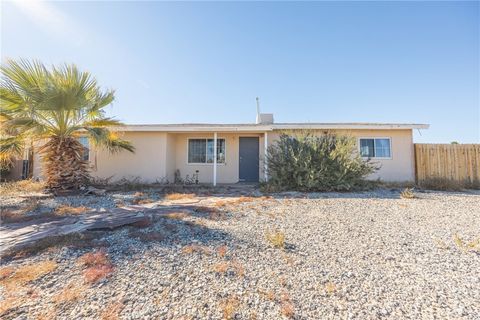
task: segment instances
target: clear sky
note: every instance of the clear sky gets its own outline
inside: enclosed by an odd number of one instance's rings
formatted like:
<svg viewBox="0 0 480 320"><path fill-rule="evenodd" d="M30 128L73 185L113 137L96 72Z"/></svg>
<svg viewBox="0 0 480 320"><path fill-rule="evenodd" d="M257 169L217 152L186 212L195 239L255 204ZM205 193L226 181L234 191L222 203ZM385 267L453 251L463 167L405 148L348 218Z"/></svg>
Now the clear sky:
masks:
<svg viewBox="0 0 480 320"><path fill-rule="evenodd" d="M116 89L116 100L108 112L127 123L173 123L196 122L223 123L253 122L255 118L255 97L259 95L262 112L274 112L276 122L377 122L430 123L432 128L414 136L417 142L480 142L480 2L222 2L167 3L163 2L1 2L1 50L2 62L7 58L36 58L48 64L72 62L94 74L102 86Z"/></svg>

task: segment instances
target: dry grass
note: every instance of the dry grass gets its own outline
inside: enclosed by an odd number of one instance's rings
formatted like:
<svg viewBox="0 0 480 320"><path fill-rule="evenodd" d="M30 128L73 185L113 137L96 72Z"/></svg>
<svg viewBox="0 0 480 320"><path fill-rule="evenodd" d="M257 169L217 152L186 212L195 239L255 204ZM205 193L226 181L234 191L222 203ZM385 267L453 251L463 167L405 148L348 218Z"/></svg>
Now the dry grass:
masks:
<svg viewBox="0 0 480 320"><path fill-rule="evenodd" d="M288 318L293 318L294 314L294 306L291 300L290 296L288 292L284 291L280 296L280 311L282 315Z"/></svg>
<svg viewBox="0 0 480 320"><path fill-rule="evenodd" d="M335 284L336 283L334 283L330 281L325 284L325 292L330 295L334 294L336 292L337 288Z"/></svg>
<svg viewBox="0 0 480 320"><path fill-rule="evenodd" d="M57 215L78 215L83 214L91 210L91 208L85 207L84 206L76 207L71 206L67 205L60 205L62 206L57 207L54 212Z"/></svg>
<svg viewBox="0 0 480 320"><path fill-rule="evenodd" d="M87 283L94 283L104 279L110 276L114 272L113 266L108 258L104 250L100 250L93 253L89 253L85 254L79 258L79 263L87 268L83 272L84 278Z"/></svg>
<svg viewBox="0 0 480 320"><path fill-rule="evenodd" d="M185 218L189 215L185 212L181 212L181 211L179 212L172 212L165 215L166 218L180 220Z"/></svg>
<svg viewBox="0 0 480 320"><path fill-rule="evenodd" d="M465 181L465 182L451 180L443 178L431 178L425 180L419 181L418 185L422 188L431 190L450 191L460 191L466 189L480 189L480 181L474 182Z"/></svg>
<svg viewBox="0 0 480 320"><path fill-rule="evenodd" d="M232 260L234 261L227 262L227 261L216 263L213 267L213 271L217 273L225 274L230 271L234 272L238 277L244 277L245 273L245 269L243 265L237 260Z"/></svg>
<svg viewBox="0 0 480 320"><path fill-rule="evenodd" d="M9 277L11 275L15 272L15 270L14 268L10 266L8 266L0 268L0 281L4 279L5 278Z"/></svg>
<svg viewBox="0 0 480 320"><path fill-rule="evenodd" d="M480 252L480 238L470 241L466 241L463 239L457 234L456 233L453 237L454 242L458 248L465 252L471 251L475 251Z"/></svg>
<svg viewBox="0 0 480 320"><path fill-rule="evenodd" d="M228 320L234 319L238 308L239 308L240 304L239 298L235 296L231 296L226 299L220 302L220 306L222 311L223 317L223 319Z"/></svg>
<svg viewBox="0 0 480 320"><path fill-rule="evenodd" d="M182 253L187 254L199 253L208 255L212 254L212 250L209 248L208 247L195 244L191 244L193 245L188 245L184 247L183 246Z"/></svg>
<svg viewBox="0 0 480 320"><path fill-rule="evenodd" d="M33 193L40 193L44 191L45 187L43 183L32 180L20 180L20 181L0 183L0 193L4 196L13 196L18 194Z"/></svg>
<svg viewBox="0 0 480 320"><path fill-rule="evenodd" d="M116 320L120 318L121 311L123 310L124 306L121 302L116 302L108 305L107 306L102 312L100 316L100 320Z"/></svg>
<svg viewBox="0 0 480 320"><path fill-rule="evenodd" d="M57 264L53 261L48 260L17 267L13 273L11 270L4 271L4 277L0 281L0 285L4 286L8 290L24 285L29 282L33 281L53 271L57 268Z"/></svg>
<svg viewBox="0 0 480 320"><path fill-rule="evenodd" d="M400 193L400 197L404 199L412 199L416 198L416 196L413 188L406 188Z"/></svg>
<svg viewBox="0 0 480 320"><path fill-rule="evenodd" d="M170 201L181 200L193 199L197 196L196 195L192 193L188 194L180 193L173 193L165 195L164 199Z"/></svg>
<svg viewBox="0 0 480 320"><path fill-rule="evenodd" d="M23 222L31 220L38 218L38 216L32 215L27 214L33 212L40 208L41 204L39 200L33 198L28 200L27 203L20 208L15 209L5 208L0 208L0 220L5 223L12 223ZM48 216L45 214L41 216Z"/></svg>
<svg viewBox="0 0 480 320"><path fill-rule="evenodd" d="M73 283L73 282L68 285L61 291L53 297L53 301L57 304L74 302L79 300L85 296L85 292L86 288L83 284Z"/></svg>
<svg viewBox="0 0 480 320"><path fill-rule="evenodd" d="M83 265L88 267L96 265L106 264L110 263L106 253L104 250L100 250L96 252L87 253L81 256L78 260L79 263Z"/></svg>
<svg viewBox="0 0 480 320"><path fill-rule="evenodd" d="M88 283L95 283L99 281L109 277L113 272L114 271L113 267L110 263L109 265L98 265L87 268L83 273L85 281Z"/></svg>
<svg viewBox="0 0 480 320"><path fill-rule="evenodd" d="M267 231L265 235L268 242L274 246L275 248L279 248L283 249L285 246L285 236L284 232L277 230L271 232L269 231Z"/></svg>
<svg viewBox="0 0 480 320"><path fill-rule="evenodd" d="M218 256L222 257L223 258L226 254L228 250L228 247L226 245L222 245L224 246L221 246L216 249Z"/></svg>

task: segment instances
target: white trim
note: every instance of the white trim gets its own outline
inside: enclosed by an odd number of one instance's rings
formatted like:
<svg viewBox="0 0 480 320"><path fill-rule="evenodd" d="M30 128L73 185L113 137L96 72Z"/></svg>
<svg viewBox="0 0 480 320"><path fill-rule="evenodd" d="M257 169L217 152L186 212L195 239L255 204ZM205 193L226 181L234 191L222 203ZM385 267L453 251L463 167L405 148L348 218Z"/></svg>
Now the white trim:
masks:
<svg viewBox="0 0 480 320"><path fill-rule="evenodd" d="M360 156L363 158L361 159L366 159L385 160L392 160L393 158L392 139L391 137L387 137L369 136L365 136L367 137L362 136L357 138L358 151L361 156L361 154L361 149L360 140L363 139L370 139L374 141L374 153L375 151L375 139L387 139L389 140L390 156L391 157L366 157Z"/></svg>
<svg viewBox="0 0 480 320"><path fill-rule="evenodd" d="M214 152L213 172L213 186L216 186L217 182L217 132L214 132L214 137L213 141L214 147L213 154ZM224 143L225 145L226 143L226 139ZM226 155L227 154L223 155L226 156Z"/></svg>
<svg viewBox="0 0 480 320"><path fill-rule="evenodd" d="M268 182L268 163L267 159L268 141L268 134L266 131L264 134L264 178L265 182Z"/></svg>
<svg viewBox="0 0 480 320"><path fill-rule="evenodd" d="M187 150L186 155L186 165L191 166L211 166L214 164L205 162L203 163L189 162L189 140L201 139L206 140L210 140L213 138L211 137L199 136L201 137L187 137L186 142L186 146ZM219 136L221 137L217 137L217 140L223 140L225 141L224 146L225 152L224 161L222 164L221 162L217 163L217 167L218 165L222 166L226 165L227 159L227 140L225 137ZM207 145L206 145L206 149L209 146ZM206 151L207 154L207 149Z"/></svg>
<svg viewBox="0 0 480 320"><path fill-rule="evenodd" d="M275 124L266 125L244 124L196 124L185 124L181 125L173 124L161 124L157 125L153 124L137 125L127 125L119 127L113 127L112 130L123 131L150 131L173 132L246 132L259 133L267 131L279 130L310 129L316 130L325 129L344 129L385 130L408 129L429 129L429 124L403 124L381 123L281 123Z"/></svg>

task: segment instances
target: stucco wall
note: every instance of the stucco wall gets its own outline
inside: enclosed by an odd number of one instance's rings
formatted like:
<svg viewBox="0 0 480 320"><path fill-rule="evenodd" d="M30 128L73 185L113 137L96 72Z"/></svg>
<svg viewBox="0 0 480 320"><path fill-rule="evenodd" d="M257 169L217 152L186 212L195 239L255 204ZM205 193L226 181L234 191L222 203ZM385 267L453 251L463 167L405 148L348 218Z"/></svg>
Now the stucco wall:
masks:
<svg viewBox="0 0 480 320"><path fill-rule="evenodd" d="M188 133L132 132L125 132L122 137L132 142L136 149L134 154L124 151L114 154L110 154L103 149L90 151L90 159L92 169L91 173L93 177L106 178L113 177L111 181L117 181L123 178L132 179L138 177L144 182L174 182L174 170L180 170L181 177L185 178L187 174L191 177L198 169L199 181L203 183L213 183L213 164L188 164L187 157L187 144L188 138L213 138L213 133L196 132ZM337 133L352 135L357 138L362 137L391 137L392 151L392 159L372 160L381 166L380 170L368 178L375 179L380 178L385 181L413 181L415 176L414 171L414 155L412 135L412 130L341 130ZM217 165L217 183L237 183L239 178L239 137L259 137L260 162L259 169L260 181L264 178L263 168L264 150L264 133L218 133L218 138L226 138L226 163ZM41 162L37 154L35 155L34 176L41 177ZM279 137L280 131L268 132L268 144L271 145ZM324 132L318 130L318 135Z"/></svg>
<svg viewBox="0 0 480 320"><path fill-rule="evenodd" d="M131 141L135 148L135 153L131 153L127 151L122 151L118 153L112 154L103 149L92 151L90 155L92 166L91 174L96 177L103 178L108 178L113 176L112 181L116 181L124 178L132 180L138 177L145 182L154 182L164 180L167 176L166 168L167 160L167 133L155 132L125 132L121 138ZM170 157L168 161L173 161Z"/></svg>
<svg viewBox="0 0 480 320"><path fill-rule="evenodd" d="M190 178L198 169L199 181L202 183L209 183L213 182L213 164L188 164L187 151L189 138L213 138L213 133L200 133L184 133L176 134L176 166L174 170L178 169L183 179L188 174ZM217 139L225 138L226 143L226 159L225 164L217 164L217 183L236 183L239 179L239 137L259 137L261 134L251 134L247 133L243 134L231 133L218 133ZM262 145L260 145L260 157L262 153Z"/></svg>
<svg viewBox="0 0 480 320"><path fill-rule="evenodd" d="M387 137L391 139L391 159L372 159L376 164L380 165L380 169L369 177L369 179L377 179L379 178L384 181L412 181L415 179L414 156L414 151L412 130L406 130L336 130L331 132L353 136L357 139L361 137L379 137L383 138ZM268 134L268 144L271 145L279 137L280 133L276 131ZM315 132L315 134L322 134L325 132L320 130Z"/></svg>

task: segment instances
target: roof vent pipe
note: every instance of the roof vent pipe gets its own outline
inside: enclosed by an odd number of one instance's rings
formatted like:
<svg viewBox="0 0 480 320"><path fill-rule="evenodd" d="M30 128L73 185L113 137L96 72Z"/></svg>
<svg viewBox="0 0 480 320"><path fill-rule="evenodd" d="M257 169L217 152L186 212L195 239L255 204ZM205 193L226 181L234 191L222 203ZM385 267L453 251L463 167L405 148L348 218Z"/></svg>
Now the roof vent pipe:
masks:
<svg viewBox="0 0 480 320"><path fill-rule="evenodd" d="M256 97L256 105L257 111L256 120L256 124L259 124L261 121L260 112L259 97Z"/></svg>

